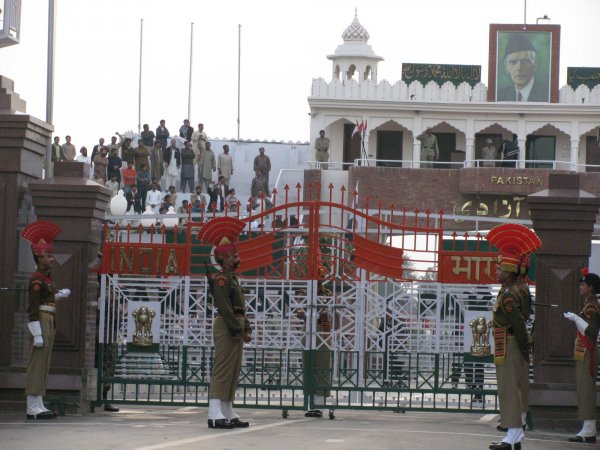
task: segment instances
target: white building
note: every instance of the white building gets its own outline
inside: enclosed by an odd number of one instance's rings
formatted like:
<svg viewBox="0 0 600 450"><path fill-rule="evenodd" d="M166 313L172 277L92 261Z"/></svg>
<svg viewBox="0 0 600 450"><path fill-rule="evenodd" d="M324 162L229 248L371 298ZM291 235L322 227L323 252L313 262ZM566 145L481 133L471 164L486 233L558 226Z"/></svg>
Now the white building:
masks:
<svg viewBox="0 0 600 450"><path fill-rule="evenodd" d="M451 167L451 162L470 167L477 166L476 160L481 158L479 151L487 138L492 138L498 146L503 139L510 139L513 133L517 134L520 148L519 167L547 167L567 170L586 171L586 164L600 164L597 136L600 120L600 85L590 89L582 84L575 90L566 85L560 89L558 103L536 102L491 102L487 100L488 87L481 82L473 86L465 82L456 87L450 81L440 86L432 81L423 86L418 80L407 84L401 80L394 83L377 79L378 65L384 59L376 55L368 44L369 34L356 17L343 34L343 42L328 59L332 60L332 76L330 81L320 78L314 79L308 101L312 116L310 134L313 160L314 152L313 144L322 128L331 141L329 161L338 161L350 164L362 157L384 160L376 164L419 168L420 154L420 141L415 138L428 128L437 136L440 144L440 161ZM360 140L351 137L355 124L366 120L367 126L364 141L366 154L361 154Z"/></svg>

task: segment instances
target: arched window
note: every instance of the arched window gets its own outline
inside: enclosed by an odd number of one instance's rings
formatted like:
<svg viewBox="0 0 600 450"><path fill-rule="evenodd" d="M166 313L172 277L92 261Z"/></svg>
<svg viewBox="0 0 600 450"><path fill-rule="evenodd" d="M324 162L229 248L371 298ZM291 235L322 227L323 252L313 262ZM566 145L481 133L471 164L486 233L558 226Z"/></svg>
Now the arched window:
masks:
<svg viewBox="0 0 600 450"><path fill-rule="evenodd" d="M371 80L372 72L371 66L367 66L364 73L363 79L364 81L368 81Z"/></svg>
<svg viewBox="0 0 600 450"><path fill-rule="evenodd" d="M355 65L351 65L348 69L347 74L347 80L351 80L353 77L356 71L356 67Z"/></svg>
<svg viewBox="0 0 600 450"><path fill-rule="evenodd" d="M340 76L341 72L339 65L336 65L334 71L333 75L335 80L340 80Z"/></svg>

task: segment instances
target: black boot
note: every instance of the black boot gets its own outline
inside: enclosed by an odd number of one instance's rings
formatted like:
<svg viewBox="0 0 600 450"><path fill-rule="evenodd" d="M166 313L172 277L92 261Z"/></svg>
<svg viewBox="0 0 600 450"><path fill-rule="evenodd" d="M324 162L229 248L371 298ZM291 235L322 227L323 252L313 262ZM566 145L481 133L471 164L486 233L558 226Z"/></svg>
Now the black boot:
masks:
<svg viewBox="0 0 600 450"><path fill-rule="evenodd" d="M233 429L235 425L226 419L218 419L214 420L212 419L208 419L208 427L210 428L223 429Z"/></svg>

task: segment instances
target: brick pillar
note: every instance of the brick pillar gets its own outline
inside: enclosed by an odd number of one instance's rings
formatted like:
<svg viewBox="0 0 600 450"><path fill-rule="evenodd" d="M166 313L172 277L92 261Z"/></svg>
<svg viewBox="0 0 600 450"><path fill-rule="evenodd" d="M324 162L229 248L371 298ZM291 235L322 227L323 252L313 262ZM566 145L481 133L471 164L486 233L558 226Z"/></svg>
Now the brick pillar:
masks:
<svg viewBox="0 0 600 450"><path fill-rule="evenodd" d="M576 406L575 375L573 356L575 329L574 324L563 317L565 311L579 312L582 305L578 290L581 267L587 267L590 254L592 233L600 204L600 199L580 189L580 174L549 174L549 189L528 196L528 202L534 229L542 241L542 247L537 253L537 271L536 302L558 304L559 308L547 308L538 306L535 311L534 381L530 391L530 404L534 413L534 420L554 418L559 421L563 428L568 419L577 420L577 415L573 408ZM578 421L571 424L575 428L580 425Z"/></svg>
<svg viewBox="0 0 600 450"><path fill-rule="evenodd" d="M94 359L96 335L97 297L97 273L91 271L97 263L101 240L101 230L105 212L111 196L110 190L88 179L89 165L77 162L56 162L54 166L54 178L30 183L29 187L32 194L37 220L49 220L58 224L63 230L54 243L54 251L57 263L53 271L53 278L58 289L67 288L71 290L71 297L57 302L57 330L52 359L52 367L48 386L50 390L76 400L84 410L89 410L89 402L95 393L95 381Z"/></svg>

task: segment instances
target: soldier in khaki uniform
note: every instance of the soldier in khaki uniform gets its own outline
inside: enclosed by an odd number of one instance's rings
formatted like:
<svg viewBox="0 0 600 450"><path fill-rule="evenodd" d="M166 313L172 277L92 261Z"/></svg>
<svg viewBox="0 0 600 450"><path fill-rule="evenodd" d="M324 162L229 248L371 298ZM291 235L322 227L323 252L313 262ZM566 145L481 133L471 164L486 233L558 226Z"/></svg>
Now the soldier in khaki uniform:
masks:
<svg viewBox="0 0 600 450"><path fill-rule="evenodd" d="M434 134L430 132L431 128L427 128L427 130L416 138L417 140L421 141L421 168L433 168L433 161L437 161L439 158L439 149L438 145L437 138Z"/></svg>
<svg viewBox="0 0 600 450"><path fill-rule="evenodd" d="M575 323L577 330L574 357L576 361L576 376L578 411L579 420L583 420L583 427L575 437L568 438L570 442L591 443L596 443L596 383L598 368L598 346L597 342L600 325L600 304L597 297L600 292L600 278L597 274L589 273L588 269L583 269L579 289L585 303L579 315L569 312L565 313L564 316Z"/></svg>
<svg viewBox="0 0 600 450"><path fill-rule="evenodd" d="M245 295L235 272L239 268L240 262L236 244L239 234L244 227L244 221L231 217L222 217L210 221L203 226L198 237L201 240L215 244L214 254L217 263L221 265L221 270L214 279L213 293L214 303L218 311L213 328L215 351L209 391L209 401L208 424L209 428L221 428L248 427L249 423L241 420L233 410L233 405L241 368L243 347L244 343L252 341L250 323L245 314Z"/></svg>
<svg viewBox="0 0 600 450"><path fill-rule="evenodd" d="M502 285L493 312L493 318L495 349L494 361L496 366L498 391L501 416L501 426L508 430L501 442L492 442L489 448L493 450L520 450L524 434L522 426L524 421L523 402L529 391L523 386L525 373L529 363L529 346L525 322L523 297L517 283L520 270L520 261L541 246L541 242L534 232L523 226L512 224L504 224L491 230L486 237L501 253L500 263L497 268L497 279Z"/></svg>
<svg viewBox="0 0 600 450"><path fill-rule="evenodd" d="M332 353L328 348L331 344L331 334L332 328L331 317L327 307L320 307L317 311L317 317L315 330L321 338L323 342L322 347L310 351L305 349L302 356L305 382L307 377L311 376L307 370L311 353L313 354L314 382L319 388L312 390L306 389L307 394L313 394L313 404L309 404L309 409L305 412L305 416L319 418L323 415L321 408L326 406L326 398L331 397L331 390L327 388L331 386L331 379ZM323 286L323 282L319 279L317 289L317 296L332 297L333 291ZM306 320L306 315L303 309L296 310L296 315L299 319ZM305 322L305 332L308 331ZM331 399L328 404L332 407Z"/></svg>
<svg viewBox="0 0 600 450"><path fill-rule="evenodd" d="M54 263L54 258L52 254L52 242L61 231L60 227L51 222L39 221L28 225L21 234L23 238L32 243L31 247L37 267L37 271L33 273L29 284L28 327L33 337L30 361L27 370L25 392L27 399L27 409L26 413L28 419L51 419L56 417L55 413L46 409L43 403L51 361L51 356L55 333L55 323L54 319L55 307L55 300L68 297L70 293L70 289L64 289L57 291L50 275L50 271Z"/></svg>

